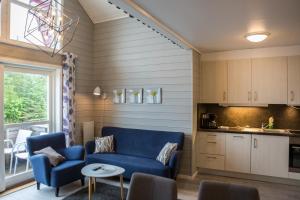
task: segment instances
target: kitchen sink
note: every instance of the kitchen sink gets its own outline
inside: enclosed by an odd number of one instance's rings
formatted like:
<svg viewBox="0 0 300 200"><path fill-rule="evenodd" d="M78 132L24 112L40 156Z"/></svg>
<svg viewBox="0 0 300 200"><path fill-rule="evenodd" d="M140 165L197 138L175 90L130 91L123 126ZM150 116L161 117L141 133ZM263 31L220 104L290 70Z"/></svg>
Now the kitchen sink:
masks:
<svg viewBox="0 0 300 200"><path fill-rule="evenodd" d="M290 133L290 131L285 129L263 129L262 128L263 132L278 133Z"/></svg>

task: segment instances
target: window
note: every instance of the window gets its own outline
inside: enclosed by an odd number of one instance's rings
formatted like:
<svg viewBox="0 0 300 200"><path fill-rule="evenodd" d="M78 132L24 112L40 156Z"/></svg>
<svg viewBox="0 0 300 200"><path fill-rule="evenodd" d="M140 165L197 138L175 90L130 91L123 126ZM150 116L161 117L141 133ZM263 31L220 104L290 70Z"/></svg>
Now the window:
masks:
<svg viewBox="0 0 300 200"><path fill-rule="evenodd" d="M41 3L46 0L2 0L1 3L3 7L1 13L0 11L0 16L4 18L5 23L1 25L3 27L0 31L2 36L1 35L2 40L12 41L15 43L23 44L27 43L31 44L31 42L37 45L41 46L45 46L43 41L48 40L45 37L45 33L42 33L42 31L36 31L33 33L34 37L29 41L24 38L24 36L28 10ZM39 21L35 20L31 20L32 27L38 26ZM60 16L62 13L55 13ZM7 16L6 13L10 13Z"/></svg>
<svg viewBox="0 0 300 200"><path fill-rule="evenodd" d="M48 109L49 79L48 75L24 73L7 71L4 75L4 124L18 124L28 122L48 121L49 119Z"/></svg>
<svg viewBox="0 0 300 200"><path fill-rule="evenodd" d="M42 135L61 130L61 97L56 94L61 94L61 85L60 78L61 70L37 66L33 67L22 67L12 64L0 64L0 70L3 69L2 71L3 83L0 77L0 84L3 85L3 97L0 96L3 100L3 118L4 124L3 131L0 131L4 140L4 152L7 158L4 167L7 180L16 176L28 173L30 171L30 167L27 162L27 158L17 157L26 151L26 138L30 136ZM13 157L19 161L17 162L11 159Z"/></svg>

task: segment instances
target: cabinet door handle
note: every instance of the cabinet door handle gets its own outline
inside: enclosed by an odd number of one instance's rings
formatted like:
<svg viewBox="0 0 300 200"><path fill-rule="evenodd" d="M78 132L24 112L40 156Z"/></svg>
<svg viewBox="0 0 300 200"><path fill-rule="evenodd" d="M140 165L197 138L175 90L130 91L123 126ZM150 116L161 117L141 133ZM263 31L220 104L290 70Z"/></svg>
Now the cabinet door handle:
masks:
<svg viewBox="0 0 300 200"><path fill-rule="evenodd" d="M232 136L235 138L244 138L244 136Z"/></svg>
<svg viewBox="0 0 300 200"><path fill-rule="evenodd" d="M252 92L250 90L248 93L248 101L251 101L252 97Z"/></svg>
<svg viewBox="0 0 300 200"><path fill-rule="evenodd" d="M291 99L289 99L293 102L295 99L295 95L294 91L290 91L290 93Z"/></svg>
<svg viewBox="0 0 300 200"><path fill-rule="evenodd" d="M257 140L258 139L254 138L254 148L257 148L258 147Z"/></svg>
<svg viewBox="0 0 300 200"><path fill-rule="evenodd" d="M217 157L207 156L208 159L217 159Z"/></svg>
<svg viewBox="0 0 300 200"><path fill-rule="evenodd" d="M256 90L254 93L254 101L257 101L258 99L258 94Z"/></svg>
<svg viewBox="0 0 300 200"><path fill-rule="evenodd" d="M224 90L223 95L223 101L226 101L226 92Z"/></svg>
<svg viewBox="0 0 300 200"><path fill-rule="evenodd" d="M216 144L218 142L208 142L206 143Z"/></svg>

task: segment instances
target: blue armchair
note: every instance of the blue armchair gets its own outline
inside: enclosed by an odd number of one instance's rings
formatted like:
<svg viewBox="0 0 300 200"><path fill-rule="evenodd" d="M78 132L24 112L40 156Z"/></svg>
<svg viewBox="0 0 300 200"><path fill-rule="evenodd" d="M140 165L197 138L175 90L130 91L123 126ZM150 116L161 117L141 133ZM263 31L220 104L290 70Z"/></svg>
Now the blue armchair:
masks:
<svg viewBox="0 0 300 200"><path fill-rule="evenodd" d="M27 146L32 166L35 179L37 183L37 188L39 191L41 183L56 188L56 196L60 195L59 194L59 187L70 183L74 181L81 180L82 185L84 185L84 178L81 173L81 169L85 166L84 155L84 148L81 146L75 146L66 148L65 135L62 133L54 133L46 135L35 136L27 138ZM49 146L52 147L56 151L65 157L66 159L65 161L55 167L50 165L49 159L45 155L41 154L35 155L34 152L38 150L42 149Z"/></svg>

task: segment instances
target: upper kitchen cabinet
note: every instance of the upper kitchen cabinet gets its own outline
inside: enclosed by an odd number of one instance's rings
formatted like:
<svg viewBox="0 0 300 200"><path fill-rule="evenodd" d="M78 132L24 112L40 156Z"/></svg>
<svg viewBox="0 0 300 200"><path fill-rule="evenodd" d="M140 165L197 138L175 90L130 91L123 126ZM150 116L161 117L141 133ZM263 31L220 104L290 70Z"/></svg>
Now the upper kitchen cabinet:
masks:
<svg viewBox="0 0 300 200"><path fill-rule="evenodd" d="M291 56L293 57L288 57L288 104L291 105L300 105L300 56Z"/></svg>
<svg viewBox="0 0 300 200"><path fill-rule="evenodd" d="M243 59L239 60L234 60L228 61L228 103L235 104L247 104L251 103L252 97L252 88L251 84L252 80L251 75L251 60L249 59Z"/></svg>
<svg viewBox="0 0 300 200"><path fill-rule="evenodd" d="M260 58L252 59L252 80L253 104L287 104L287 57L274 57L272 58Z"/></svg>
<svg viewBox="0 0 300 200"><path fill-rule="evenodd" d="M200 99L201 103L227 103L227 62L225 61L206 61L201 63L201 67L200 72L201 84L200 89L201 87L200 95L201 95Z"/></svg>

